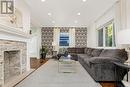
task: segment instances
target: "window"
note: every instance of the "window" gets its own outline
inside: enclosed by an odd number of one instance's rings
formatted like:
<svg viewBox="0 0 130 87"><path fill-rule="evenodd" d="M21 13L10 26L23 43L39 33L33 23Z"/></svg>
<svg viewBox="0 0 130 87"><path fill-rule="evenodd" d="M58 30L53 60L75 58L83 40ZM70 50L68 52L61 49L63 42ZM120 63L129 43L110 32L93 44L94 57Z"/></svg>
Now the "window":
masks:
<svg viewBox="0 0 130 87"><path fill-rule="evenodd" d="M60 43L59 41L60 46L69 46L69 33L60 33Z"/></svg>
<svg viewBox="0 0 130 87"><path fill-rule="evenodd" d="M101 30L98 30L98 46L101 47L103 46L103 29L99 29Z"/></svg>
<svg viewBox="0 0 130 87"><path fill-rule="evenodd" d="M114 24L115 23L111 22L110 23L104 26L99 29L98 30L98 46L101 47L115 47L116 46L115 41L115 31Z"/></svg>

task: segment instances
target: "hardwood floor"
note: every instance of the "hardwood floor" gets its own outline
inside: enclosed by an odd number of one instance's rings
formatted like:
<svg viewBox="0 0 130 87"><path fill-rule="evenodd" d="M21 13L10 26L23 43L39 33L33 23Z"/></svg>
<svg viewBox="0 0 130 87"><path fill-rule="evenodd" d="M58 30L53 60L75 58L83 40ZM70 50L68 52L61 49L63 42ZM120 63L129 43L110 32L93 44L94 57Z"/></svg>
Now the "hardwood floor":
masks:
<svg viewBox="0 0 130 87"><path fill-rule="evenodd" d="M103 86L101 87L127 87L120 81L116 82L101 82L99 83Z"/></svg>
<svg viewBox="0 0 130 87"><path fill-rule="evenodd" d="M113 82L101 82L99 83L103 86L101 87L117 87L115 83Z"/></svg>
<svg viewBox="0 0 130 87"><path fill-rule="evenodd" d="M43 60L45 59L41 59L31 58L30 61L30 65L31 69L36 69L40 67L40 66L44 64L49 60L47 59Z"/></svg>

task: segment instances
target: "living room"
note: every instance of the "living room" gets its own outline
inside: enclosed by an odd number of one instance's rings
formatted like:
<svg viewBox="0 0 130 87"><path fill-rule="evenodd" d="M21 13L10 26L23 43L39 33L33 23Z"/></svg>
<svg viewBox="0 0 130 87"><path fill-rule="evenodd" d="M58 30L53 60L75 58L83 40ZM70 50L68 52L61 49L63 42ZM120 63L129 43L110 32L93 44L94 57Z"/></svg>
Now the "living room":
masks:
<svg viewBox="0 0 130 87"><path fill-rule="evenodd" d="M72 86L79 87L130 87L130 75L129 71L130 67L130 60L129 55L130 50L129 46L130 42L129 36L130 38L130 10L129 12L130 4L130 0L52 0L0 0L1 7L0 14L0 76L0 87L67 87L65 86L72 87Z"/></svg>

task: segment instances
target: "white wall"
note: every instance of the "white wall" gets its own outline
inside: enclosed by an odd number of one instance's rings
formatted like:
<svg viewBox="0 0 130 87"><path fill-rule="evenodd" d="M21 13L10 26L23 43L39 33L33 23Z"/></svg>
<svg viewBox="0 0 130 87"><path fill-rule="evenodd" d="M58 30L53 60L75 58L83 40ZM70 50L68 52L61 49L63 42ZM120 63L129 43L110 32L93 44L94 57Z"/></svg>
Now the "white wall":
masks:
<svg viewBox="0 0 130 87"><path fill-rule="evenodd" d="M0 24L2 24L8 26L17 27L15 28L19 27L22 29L18 29L27 33L29 33L30 27L30 12L28 7L24 1L25 0L13 0L15 1L15 5L14 5L16 9L16 14L15 12L16 17L16 21L15 22L17 23L12 23L10 22L11 18L10 16L12 16L7 14L7 15L0 14Z"/></svg>
<svg viewBox="0 0 130 87"><path fill-rule="evenodd" d="M90 47L97 47L97 29L106 23L112 20L113 18L114 20L114 7L112 7L109 9L102 15L97 19L95 20L89 25L88 30L88 35L87 33L88 37L87 35L88 40L87 38L88 41L87 46Z"/></svg>
<svg viewBox="0 0 130 87"><path fill-rule="evenodd" d="M127 28L130 29L130 0L126 0L126 14L127 18L126 16L127 20Z"/></svg>
<svg viewBox="0 0 130 87"><path fill-rule="evenodd" d="M88 33L87 36L87 47L96 47L97 42L96 41L97 37L95 36L97 35L96 30L95 23L91 23L91 25L89 25L87 29L88 29L87 32Z"/></svg>
<svg viewBox="0 0 130 87"><path fill-rule="evenodd" d="M35 28L34 26L33 30L30 42L29 53L31 58L34 57L38 58L39 59L40 58L40 54L41 42L41 28Z"/></svg>
<svg viewBox="0 0 130 87"><path fill-rule="evenodd" d="M130 9L129 11L130 5L130 0L120 0L118 1L103 14L97 19L93 20L93 22L89 25L88 30L88 37L87 35L88 39L88 47L97 47L97 31L96 29L102 26L106 23L112 20L113 19L114 19L116 34L116 44L117 44L116 48L120 48L118 47L122 46L117 43L118 37L117 39L118 33L119 31L126 28L130 28Z"/></svg>
<svg viewBox="0 0 130 87"><path fill-rule="evenodd" d="M16 2L15 1L16 7L22 14L22 20L23 24L22 22L23 26L23 31L27 32L28 33L29 33L30 27L30 12L29 8L25 2L23 1L25 0L15 0Z"/></svg>
<svg viewBox="0 0 130 87"><path fill-rule="evenodd" d="M37 57L37 44L38 46L37 42L37 38L38 40L37 36L32 36L30 42L30 50L29 48L30 57Z"/></svg>
<svg viewBox="0 0 130 87"><path fill-rule="evenodd" d="M106 23L112 20L113 18L114 20L114 14L115 16L114 10L114 6L111 7L111 8L107 10L104 14L95 21L95 27L98 28L105 24Z"/></svg>

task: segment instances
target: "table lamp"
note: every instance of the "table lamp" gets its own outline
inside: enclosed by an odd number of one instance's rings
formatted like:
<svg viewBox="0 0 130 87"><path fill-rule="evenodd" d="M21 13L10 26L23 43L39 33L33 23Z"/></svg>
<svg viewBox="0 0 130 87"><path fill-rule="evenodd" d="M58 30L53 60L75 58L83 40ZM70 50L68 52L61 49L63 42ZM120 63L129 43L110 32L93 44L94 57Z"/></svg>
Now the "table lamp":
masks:
<svg viewBox="0 0 130 87"><path fill-rule="evenodd" d="M52 41L53 51L55 51L55 48L56 44L57 43L53 42Z"/></svg>

